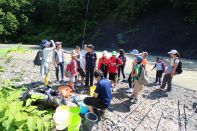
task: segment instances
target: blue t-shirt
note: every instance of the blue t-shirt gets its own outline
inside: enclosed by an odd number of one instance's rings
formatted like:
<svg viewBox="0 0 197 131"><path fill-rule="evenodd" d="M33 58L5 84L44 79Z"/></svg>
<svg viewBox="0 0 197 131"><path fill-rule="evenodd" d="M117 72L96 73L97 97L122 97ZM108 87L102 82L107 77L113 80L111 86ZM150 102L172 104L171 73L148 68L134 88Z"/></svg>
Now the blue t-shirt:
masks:
<svg viewBox="0 0 197 131"><path fill-rule="evenodd" d="M110 80L108 80L104 78L103 78L97 82L97 86L95 92L96 93L98 94L98 98L102 100L102 102L107 106L105 107L109 107L112 97L111 89L111 85L109 81Z"/></svg>

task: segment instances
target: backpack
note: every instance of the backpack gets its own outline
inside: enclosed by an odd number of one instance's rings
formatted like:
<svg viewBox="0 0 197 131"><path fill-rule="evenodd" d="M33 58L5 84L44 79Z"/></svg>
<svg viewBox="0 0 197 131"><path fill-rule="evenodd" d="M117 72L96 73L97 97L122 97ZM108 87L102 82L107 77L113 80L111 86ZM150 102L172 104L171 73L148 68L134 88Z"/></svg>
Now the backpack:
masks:
<svg viewBox="0 0 197 131"><path fill-rule="evenodd" d="M144 66L139 67L141 68L141 73L139 77L139 83L143 85L145 85L149 83L149 78L146 70Z"/></svg>
<svg viewBox="0 0 197 131"><path fill-rule="evenodd" d="M68 64L67 64L66 68L66 72L65 73L66 77L70 77L71 73L71 63L70 63Z"/></svg>
<svg viewBox="0 0 197 131"><path fill-rule="evenodd" d="M182 73L183 72L182 67L182 63L179 59L179 62L176 69L176 73L177 75ZM179 58L175 58L174 61L175 64L175 60Z"/></svg>
<svg viewBox="0 0 197 131"><path fill-rule="evenodd" d="M38 51L36 56L33 62L34 62L34 65L41 66L42 62L43 52L42 51Z"/></svg>

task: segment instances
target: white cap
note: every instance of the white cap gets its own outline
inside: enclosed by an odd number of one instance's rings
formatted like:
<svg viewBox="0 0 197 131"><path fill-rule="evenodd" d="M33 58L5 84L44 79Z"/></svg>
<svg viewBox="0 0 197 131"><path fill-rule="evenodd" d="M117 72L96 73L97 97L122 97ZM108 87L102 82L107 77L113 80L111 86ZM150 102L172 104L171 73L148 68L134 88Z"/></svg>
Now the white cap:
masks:
<svg viewBox="0 0 197 131"><path fill-rule="evenodd" d="M177 50L171 50L171 51L167 53L169 54L177 54L178 53Z"/></svg>
<svg viewBox="0 0 197 131"><path fill-rule="evenodd" d="M108 55L108 53L105 49L105 51L103 51L103 55L106 56Z"/></svg>

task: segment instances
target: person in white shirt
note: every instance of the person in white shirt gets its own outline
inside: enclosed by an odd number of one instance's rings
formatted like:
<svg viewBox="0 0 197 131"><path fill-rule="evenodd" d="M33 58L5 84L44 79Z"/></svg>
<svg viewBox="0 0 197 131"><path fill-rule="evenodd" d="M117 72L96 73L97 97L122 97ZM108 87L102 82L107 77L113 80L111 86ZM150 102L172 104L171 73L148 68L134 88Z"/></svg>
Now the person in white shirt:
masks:
<svg viewBox="0 0 197 131"><path fill-rule="evenodd" d="M43 45L42 50L42 60L41 71L41 75L42 79L45 79L46 75L48 74L50 69L49 68L52 61L53 53L55 48L55 44L53 40L50 41L52 42L48 42L48 41Z"/></svg>
<svg viewBox="0 0 197 131"><path fill-rule="evenodd" d="M152 70L156 68L156 79L154 83L157 84L158 81L160 86L161 85L161 81L162 75L165 70L165 66L164 62L163 62L161 57L157 57L156 63L155 64Z"/></svg>
<svg viewBox="0 0 197 131"><path fill-rule="evenodd" d="M172 79L175 74L176 76L176 70L180 61L179 59L180 57L179 52L178 54L177 50L172 50L169 52L168 53L171 57L171 62L170 64L165 71L165 74L163 79L162 84L159 89L162 90L166 87L166 83L168 85L167 87L167 91L169 91L170 93L172 86Z"/></svg>
<svg viewBox="0 0 197 131"><path fill-rule="evenodd" d="M64 52L62 48L62 42L55 42L56 46L56 49L54 53L54 62L56 70L56 78L58 83L59 81L59 68L61 71L61 82L64 82L64 67L65 69L64 64Z"/></svg>

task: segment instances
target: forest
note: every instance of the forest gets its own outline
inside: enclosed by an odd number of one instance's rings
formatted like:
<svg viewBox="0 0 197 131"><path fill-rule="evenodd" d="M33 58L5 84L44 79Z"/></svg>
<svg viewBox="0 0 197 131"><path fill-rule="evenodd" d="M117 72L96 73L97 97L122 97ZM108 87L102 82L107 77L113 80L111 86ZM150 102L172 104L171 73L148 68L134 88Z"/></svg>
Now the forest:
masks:
<svg viewBox="0 0 197 131"><path fill-rule="evenodd" d="M31 44L37 44L40 40L45 39L52 39L59 40L63 41L65 46L71 46L82 41L83 37L84 21L85 19L88 0L0 0L0 43L15 43L19 42ZM96 25L112 19L121 23L125 25L130 29L135 28L138 19L142 14L148 10L155 8L156 9L162 9L162 7L170 6L179 7L187 14L183 20L184 22L188 23L193 24L197 22L197 0L131 0L90 0L89 3L89 8L87 18L87 25L86 34L92 31Z"/></svg>

